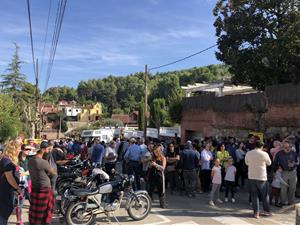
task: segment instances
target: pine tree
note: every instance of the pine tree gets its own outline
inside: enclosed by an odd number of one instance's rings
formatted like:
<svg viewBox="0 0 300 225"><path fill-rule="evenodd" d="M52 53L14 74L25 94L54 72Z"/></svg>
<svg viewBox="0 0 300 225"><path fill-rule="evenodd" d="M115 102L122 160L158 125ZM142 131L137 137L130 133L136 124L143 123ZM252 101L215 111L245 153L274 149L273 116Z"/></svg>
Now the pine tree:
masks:
<svg viewBox="0 0 300 225"><path fill-rule="evenodd" d="M7 74L3 74L1 75L2 79L1 85L3 89L4 92L10 94L14 98L16 98L17 93L20 91L24 84L26 79L25 75L21 73L21 64L24 63L20 60L19 53L19 45L18 47L16 43L15 45L15 52L13 56L12 61L8 66L7 72L10 72Z"/></svg>

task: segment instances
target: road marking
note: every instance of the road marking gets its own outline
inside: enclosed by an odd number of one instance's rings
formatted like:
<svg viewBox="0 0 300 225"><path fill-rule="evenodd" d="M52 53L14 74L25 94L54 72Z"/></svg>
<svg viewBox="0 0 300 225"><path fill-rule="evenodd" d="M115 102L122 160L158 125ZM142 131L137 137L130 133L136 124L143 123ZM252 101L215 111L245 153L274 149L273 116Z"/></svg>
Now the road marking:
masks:
<svg viewBox="0 0 300 225"><path fill-rule="evenodd" d="M227 216L223 216L219 217L212 217L210 218L225 225L252 225L252 224L235 217Z"/></svg>
<svg viewBox="0 0 300 225"><path fill-rule="evenodd" d="M160 214L159 214L157 210L152 210L153 214L154 214L162 220L163 221L157 222L146 224L144 225L157 225L169 223L171 222L171 220L165 216L164 216Z"/></svg>
<svg viewBox="0 0 300 225"><path fill-rule="evenodd" d="M185 221L187 222L173 224L171 225L198 225L200 224L193 222L195 221Z"/></svg>

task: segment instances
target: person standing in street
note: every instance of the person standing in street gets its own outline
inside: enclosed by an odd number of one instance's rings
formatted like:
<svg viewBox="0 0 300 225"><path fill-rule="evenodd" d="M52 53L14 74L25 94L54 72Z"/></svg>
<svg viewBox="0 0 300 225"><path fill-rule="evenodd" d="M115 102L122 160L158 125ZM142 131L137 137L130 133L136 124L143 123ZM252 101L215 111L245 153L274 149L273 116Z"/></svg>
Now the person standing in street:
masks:
<svg viewBox="0 0 300 225"><path fill-rule="evenodd" d="M263 151L263 146L261 142L258 141L254 143L255 149L248 152L245 157L245 162L248 167L248 175L253 209L254 213L254 217L258 219L260 215L259 208L259 198L260 196L262 201L263 207L263 211L262 215L269 216L271 215L270 210L268 199L268 191L267 170L267 166L271 166L271 160L268 154Z"/></svg>
<svg viewBox="0 0 300 225"><path fill-rule="evenodd" d="M223 203L223 202L220 198L220 190L222 182L221 168L220 163L221 163L219 159L215 159L215 164L213 168L212 169L211 175L212 179L212 189L210 194L210 198L209 205L214 206L215 206L214 201L215 197L216 198L218 203Z"/></svg>
<svg viewBox="0 0 300 225"><path fill-rule="evenodd" d="M211 181L211 161L213 160L213 156L211 150L210 152L211 145L210 143L206 143L205 147L201 152L201 179L202 188L203 192L209 192Z"/></svg>
<svg viewBox="0 0 300 225"><path fill-rule="evenodd" d="M195 151L191 148L191 143L186 143L186 147L183 151L180 156L180 161L181 167L183 171L183 175L186 193L190 198L195 197L196 185L197 185L196 181L197 177L196 170L198 166L199 162L198 158Z"/></svg>
<svg viewBox="0 0 300 225"><path fill-rule="evenodd" d="M290 205L295 203L295 196L297 180L297 167L299 163L298 160L297 153L291 150L291 146L289 142L285 141L283 144L283 151L279 151L276 156L274 162L273 167L273 171L276 172L276 169L279 165L282 166L283 171L282 172L282 179L289 185L281 185L281 190L280 194L281 198L281 204L284 205Z"/></svg>
<svg viewBox="0 0 300 225"><path fill-rule="evenodd" d="M234 203L235 203L235 200L234 196L235 192L235 183L236 171L237 171L235 166L233 164L233 158L229 158L227 163L227 167L225 170L225 179L224 177L225 185L225 202L228 202L229 191L230 189L231 195L231 202Z"/></svg>
<svg viewBox="0 0 300 225"><path fill-rule="evenodd" d="M244 146L245 147L243 142L240 142L239 145L238 149L235 151L236 157L236 161L235 163L237 171L236 174L235 182L235 186L243 188L245 183L245 179L247 178L247 175L245 163L245 157L246 153L245 150ZM240 182L241 179L241 184Z"/></svg>
<svg viewBox="0 0 300 225"><path fill-rule="evenodd" d="M92 158L92 163L93 163L97 164L102 165L102 163L104 155L104 149L103 145L100 144L100 140L97 138L96 140L95 138L95 143L93 147Z"/></svg>
<svg viewBox="0 0 300 225"><path fill-rule="evenodd" d="M57 165L52 154L53 146L49 141L42 141L41 146L40 144L40 149L43 150L44 150L43 159L47 161L50 165L52 169L55 173L55 175L51 176L51 186L54 193L56 196L56 181L58 176L57 175Z"/></svg>
<svg viewBox="0 0 300 225"><path fill-rule="evenodd" d="M136 140L133 138L131 138L130 141L130 145L124 156L124 160L127 162L128 168L128 175L134 175L135 179L134 189L136 190L140 190L141 188L140 180L142 168L141 165L141 158L143 154L143 150L141 149L139 145L136 144Z"/></svg>
<svg viewBox="0 0 300 225"><path fill-rule="evenodd" d="M37 153L36 156L29 160L28 167L32 182L31 202L30 206L29 215L29 225L51 224L53 213L55 206L55 200L53 190L51 186L51 181L50 177L56 176L56 170L51 166L47 160L43 159L44 154L49 152L49 147L42 143L43 144L40 149Z"/></svg>
<svg viewBox="0 0 300 225"><path fill-rule="evenodd" d="M153 193L155 189L156 188L157 188L159 197L160 207L162 208L166 208L165 195L165 181L164 172L167 164L166 159L163 155L160 146L156 146L153 152L153 158L150 164L149 175L149 194L152 200L153 198Z"/></svg>
<svg viewBox="0 0 300 225"><path fill-rule="evenodd" d="M117 159L116 146L116 142L112 140L109 144L110 145L106 147L105 152L104 158L105 160L105 169L108 174L111 175L112 170L115 169Z"/></svg>
<svg viewBox="0 0 300 225"><path fill-rule="evenodd" d="M14 192L16 191L20 194L22 194L22 189L20 188L18 183L19 181L18 175L16 171L18 162L18 156L21 149L21 144L17 141L10 141L6 146L4 150L3 154L0 159L0 225L7 225L8 219L12 212L14 207Z"/></svg>
<svg viewBox="0 0 300 225"><path fill-rule="evenodd" d="M176 166L178 162L180 159L179 150L177 149L175 149L175 147L174 143L171 143L168 145L166 157L167 163L166 174L168 183L170 186L170 191L172 195L176 187L177 190L179 190L179 178L178 173L176 169Z"/></svg>
<svg viewBox="0 0 300 225"><path fill-rule="evenodd" d="M24 199L26 199L30 200L31 183L30 178L29 172L28 170L29 154L32 149L32 147L30 146L26 146L24 143L21 147L21 151L18 156L19 173L20 177L20 183L23 185L22 196L23 197L19 198L19 210L16 210L16 212L17 220L20 221L20 224L24 224L22 222L22 212L24 203Z"/></svg>

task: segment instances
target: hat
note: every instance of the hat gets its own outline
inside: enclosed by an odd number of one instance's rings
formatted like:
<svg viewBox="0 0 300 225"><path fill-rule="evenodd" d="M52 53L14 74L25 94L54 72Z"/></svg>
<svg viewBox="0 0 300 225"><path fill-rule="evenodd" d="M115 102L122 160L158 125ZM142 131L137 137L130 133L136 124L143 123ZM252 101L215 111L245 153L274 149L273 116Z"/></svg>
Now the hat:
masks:
<svg viewBox="0 0 300 225"><path fill-rule="evenodd" d="M136 139L134 138L130 138L129 142L132 143L136 143Z"/></svg>
<svg viewBox="0 0 300 225"><path fill-rule="evenodd" d="M49 141L42 141L40 145L40 149L42 149L50 147L49 143L47 142Z"/></svg>

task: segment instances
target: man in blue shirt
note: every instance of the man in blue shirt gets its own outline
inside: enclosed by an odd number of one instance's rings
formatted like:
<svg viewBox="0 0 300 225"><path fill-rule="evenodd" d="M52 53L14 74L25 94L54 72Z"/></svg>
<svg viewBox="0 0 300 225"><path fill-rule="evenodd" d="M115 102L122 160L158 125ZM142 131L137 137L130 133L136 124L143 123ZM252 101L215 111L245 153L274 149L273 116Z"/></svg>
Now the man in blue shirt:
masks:
<svg viewBox="0 0 300 225"><path fill-rule="evenodd" d="M196 153L191 147L191 143L192 142L188 141L185 149L181 154L180 158L180 162L182 167L184 180L185 183L186 193L189 197L194 197L195 195L196 187L197 183L197 179L196 168L197 170L199 164L199 160Z"/></svg>
<svg viewBox="0 0 300 225"><path fill-rule="evenodd" d="M230 155L234 160L235 162L236 160L236 155L235 153L237 148L236 141L234 137L230 137L229 142L226 146L226 150L228 151Z"/></svg>
<svg viewBox="0 0 300 225"><path fill-rule="evenodd" d="M75 155L77 155L81 154L81 146L77 140L75 140L71 148L71 152Z"/></svg>
<svg viewBox="0 0 300 225"><path fill-rule="evenodd" d="M102 165L102 163L104 155L104 147L100 144L100 140L98 139L96 139L93 147L92 158L92 163L94 163Z"/></svg>
<svg viewBox="0 0 300 225"><path fill-rule="evenodd" d="M141 187L140 182L141 173L142 169L141 164L141 157L143 153L143 151L140 147L140 146L136 144L136 140L133 138L131 138L129 142L129 147L126 152L124 156L124 159L127 163L128 168L127 169L128 175L134 175L135 177L135 181L134 190L140 190Z"/></svg>

